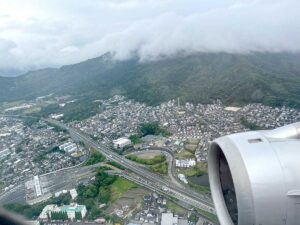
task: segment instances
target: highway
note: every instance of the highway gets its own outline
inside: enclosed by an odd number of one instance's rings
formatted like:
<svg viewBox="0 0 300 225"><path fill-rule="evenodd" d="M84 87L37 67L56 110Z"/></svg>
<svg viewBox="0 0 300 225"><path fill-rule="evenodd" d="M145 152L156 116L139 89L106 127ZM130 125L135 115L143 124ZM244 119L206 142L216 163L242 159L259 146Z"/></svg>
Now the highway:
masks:
<svg viewBox="0 0 300 225"><path fill-rule="evenodd" d="M81 132L74 129L58 121L50 119L44 119L45 121L53 124L69 131L70 135L75 137L80 140L88 146L96 149L102 154L109 160L114 161L120 164L135 174L143 178L156 187L162 190L167 189L170 196L172 193L172 197L176 198L179 200L184 201L190 205L201 209L210 213L216 214L211 200L205 199L199 194L185 188L177 187L171 182L164 179L160 176L156 174L152 173L145 169L137 166L136 164L122 156L119 155L112 150L109 146L105 146L101 144L97 143L89 137Z"/></svg>
<svg viewBox="0 0 300 225"><path fill-rule="evenodd" d="M170 152L166 150L158 149L153 148L153 149L137 151L138 152L131 153L128 155L135 154L133 155L138 155L148 153L159 153L165 155L167 159L168 165L168 175L173 183L180 187L184 188L184 185L181 184L176 177L175 170L174 172L175 164L175 159L174 155L170 153ZM147 166L145 165L142 166L147 169ZM125 158L127 156L126 154Z"/></svg>
<svg viewBox="0 0 300 225"><path fill-rule="evenodd" d="M146 180L134 174L126 172L122 172L110 171L108 172L112 175L115 175L123 177L148 189L163 195L165 196L169 196L171 198L176 198L175 196L181 196L179 200L178 197L176 203L186 209L191 210L190 203L186 204L187 201L190 202L190 199L187 199L186 196L182 195L179 193L169 188L164 187L162 189L154 183L148 180ZM210 222L214 224L214 222L212 221L206 216L198 213L201 217ZM196 206L198 203L198 208L199 208L203 207L203 203L195 202Z"/></svg>
<svg viewBox="0 0 300 225"><path fill-rule="evenodd" d="M127 159L125 157L118 154L109 146L97 143L88 136L79 131L64 124L58 121L50 119L42 119L47 122L48 122L67 130L73 138L83 142L86 146L91 147L97 150L109 160L116 162L120 164L130 171L130 173L126 172L120 173L115 175L120 175L141 185L149 189L166 195L179 200L180 202L213 214L215 214L215 210L212 203L211 199L207 198L207 196L201 195L181 185L178 185L178 182L174 182L174 175L172 180L167 180L163 177L150 171L134 162ZM94 174L94 170L92 168L80 167L71 168L65 169L40 176L41 180L46 184L43 187L46 192L52 192L53 193L65 189L76 186L78 183L88 179ZM7 193L0 195L0 205L9 202L14 202L25 203L25 188L23 183ZM162 149L158 148L158 150L164 151L168 155L172 157L172 164L169 168L169 173L175 174L173 170L174 168L174 153L168 149ZM202 217L207 218L203 214Z"/></svg>

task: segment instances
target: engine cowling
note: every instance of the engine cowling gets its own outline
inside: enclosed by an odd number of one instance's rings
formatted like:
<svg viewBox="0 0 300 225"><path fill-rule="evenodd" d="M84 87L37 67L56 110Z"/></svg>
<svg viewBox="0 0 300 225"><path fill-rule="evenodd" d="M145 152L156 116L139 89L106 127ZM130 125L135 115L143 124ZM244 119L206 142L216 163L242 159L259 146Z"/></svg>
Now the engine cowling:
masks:
<svg viewBox="0 0 300 225"><path fill-rule="evenodd" d="M219 138L213 141L210 147L208 159L208 170L212 196L217 214L221 225L300 225L300 123L296 123L269 131L253 131L242 133L233 134Z"/></svg>

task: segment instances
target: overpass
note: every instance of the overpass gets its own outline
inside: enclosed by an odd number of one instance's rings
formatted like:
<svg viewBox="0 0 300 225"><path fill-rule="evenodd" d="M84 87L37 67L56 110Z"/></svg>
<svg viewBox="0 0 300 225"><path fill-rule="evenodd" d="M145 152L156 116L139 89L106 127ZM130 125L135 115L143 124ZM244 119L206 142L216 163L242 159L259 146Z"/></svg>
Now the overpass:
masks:
<svg viewBox="0 0 300 225"><path fill-rule="evenodd" d="M58 121L51 119L44 119L44 121L48 122L67 130L73 136L87 145L87 146L95 148L109 160L114 161L120 164L133 173L141 177L162 190L164 188L168 191L169 195L179 200L184 201L188 204L195 207L203 210L210 213L215 214L215 210L211 201L198 194L193 191L183 188L176 186L171 182L164 179L160 176L156 174L150 172L144 168L138 167L136 164L122 156L118 155L111 147L100 144L96 142L86 135L81 132L62 123Z"/></svg>

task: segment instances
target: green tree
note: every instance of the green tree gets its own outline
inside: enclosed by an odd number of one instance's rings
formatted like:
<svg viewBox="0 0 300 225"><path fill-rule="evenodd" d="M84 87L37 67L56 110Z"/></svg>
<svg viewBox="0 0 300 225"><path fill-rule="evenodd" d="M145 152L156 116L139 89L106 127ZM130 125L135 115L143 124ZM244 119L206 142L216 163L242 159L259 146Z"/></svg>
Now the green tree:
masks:
<svg viewBox="0 0 300 225"><path fill-rule="evenodd" d="M109 187L100 187L99 189L99 193L98 198L100 202L104 203L108 203L110 199L111 195L111 191Z"/></svg>
<svg viewBox="0 0 300 225"><path fill-rule="evenodd" d="M151 135L157 135L170 136L171 133L168 131L160 127L159 123L157 122L151 122L153 123L149 123L141 124L140 131L142 135L142 136Z"/></svg>
<svg viewBox="0 0 300 225"><path fill-rule="evenodd" d="M133 144L138 144L142 143L142 141L140 137L139 136L135 134L136 135L131 135L129 138Z"/></svg>
<svg viewBox="0 0 300 225"><path fill-rule="evenodd" d="M251 130L259 130L263 129L263 128L257 125L256 124L249 121L244 117L243 116L240 120L241 124L245 126L247 128Z"/></svg>
<svg viewBox="0 0 300 225"><path fill-rule="evenodd" d="M97 187L93 184L89 185L88 185L86 190L84 194L84 197L87 198L93 198L97 196L98 192Z"/></svg>
<svg viewBox="0 0 300 225"><path fill-rule="evenodd" d="M99 208L96 206L97 207L93 207L90 211L89 219L93 219L93 220L100 216L101 216L101 212Z"/></svg>
<svg viewBox="0 0 300 225"><path fill-rule="evenodd" d="M68 216L67 212L66 211L62 212L63 216L62 217L64 221L67 221L69 219Z"/></svg>
<svg viewBox="0 0 300 225"><path fill-rule="evenodd" d="M100 153L94 149L92 149L92 153L89 159L85 162L85 166L87 166L99 163L105 161L106 158Z"/></svg>
<svg viewBox="0 0 300 225"><path fill-rule="evenodd" d="M82 220L82 216L81 212L77 212L76 210L75 214L75 218L76 220L80 220L81 221Z"/></svg>
<svg viewBox="0 0 300 225"><path fill-rule="evenodd" d="M152 165L164 162L165 160L166 162L166 156L162 154L156 156L150 159L146 159L140 158L138 156L131 154L133 155L130 155L126 156L126 158L139 163L148 165Z"/></svg>

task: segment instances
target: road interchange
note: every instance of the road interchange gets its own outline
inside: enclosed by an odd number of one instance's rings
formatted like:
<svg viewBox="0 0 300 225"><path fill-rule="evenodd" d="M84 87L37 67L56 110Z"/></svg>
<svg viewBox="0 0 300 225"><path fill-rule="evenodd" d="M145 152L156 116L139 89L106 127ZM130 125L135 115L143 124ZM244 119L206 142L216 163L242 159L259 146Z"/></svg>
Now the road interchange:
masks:
<svg viewBox="0 0 300 225"><path fill-rule="evenodd" d="M81 141L88 146L93 148L97 150L102 154L109 160L114 161L120 164L124 167L129 170L133 173L147 180L158 187L162 190L163 188L168 189L172 194L173 192L173 197L177 198L180 200L184 199L184 201L192 206L199 208L210 213L215 214L215 211L212 202L207 199L205 199L199 194L185 188L178 187L171 182L164 179L160 176L156 174L152 173L148 171L144 168L138 167L136 164L122 156L114 152L109 146L105 146L96 142L86 135L81 132L62 123L58 121L50 119L43 119L47 122L51 123L64 129L68 131L72 136ZM178 195L174 195L175 192Z"/></svg>
<svg viewBox="0 0 300 225"><path fill-rule="evenodd" d="M155 174L138 164L129 160L122 156L116 153L112 147L98 143L85 134L56 120L48 119L43 119L44 121L55 125L68 131L73 138L84 143L86 146L91 147L97 150L107 158L107 160L117 162L128 170L121 173L117 172L115 175L121 176L149 189L166 195L176 199L183 203L211 214L215 214L215 210L213 206L212 201L205 196L195 192L181 185L178 185L178 182L174 182L174 179L168 180L157 174ZM55 172L45 175L41 175L41 177L50 176L50 180L61 173L68 175L74 174L78 167L74 167L66 170ZM22 197L24 190L24 185L18 185L16 189L17 196L23 201ZM173 157L172 163L174 163L174 154L171 150L163 148L164 149L157 149ZM12 194L6 194L0 196L0 203L9 199L10 196L15 196ZM58 187L62 187L65 185L57 185L57 184L50 188L54 190L54 186ZM202 215L206 220L211 221L206 215ZM93 175L95 171L91 169L89 175ZM169 169L173 170L175 165L170 165ZM67 182L62 182L68 186Z"/></svg>

